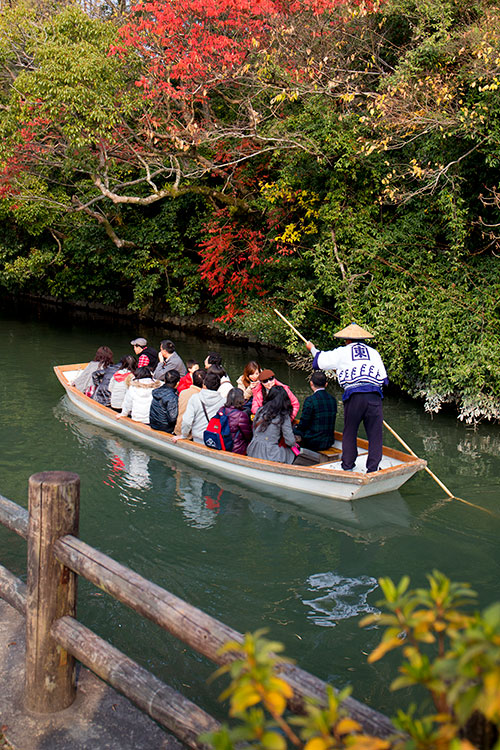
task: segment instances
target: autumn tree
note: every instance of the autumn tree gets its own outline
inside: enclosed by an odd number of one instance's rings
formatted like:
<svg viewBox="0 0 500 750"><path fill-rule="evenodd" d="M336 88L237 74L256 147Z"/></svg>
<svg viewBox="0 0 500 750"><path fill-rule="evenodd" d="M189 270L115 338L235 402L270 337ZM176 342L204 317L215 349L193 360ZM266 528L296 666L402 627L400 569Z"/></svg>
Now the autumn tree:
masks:
<svg viewBox="0 0 500 750"><path fill-rule="evenodd" d="M149 309L155 304L179 313L206 309L225 323L296 350L297 346L270 312L269 300L287 310L298 326L321 345L329 347L332 327L356 318L375 330L394 383L425 400L429 411L451 401L467 421L500 417L498 225L498 9L486 0L466 4L463 0L390 0L372 4L350 0L243 0L208 3L197 0L154 1L135 5L123 24L116 18L91 17L73 6L46 15L41 8L17 6L1 13L0 70L0 216L0 281L5 286Z"/></svg>

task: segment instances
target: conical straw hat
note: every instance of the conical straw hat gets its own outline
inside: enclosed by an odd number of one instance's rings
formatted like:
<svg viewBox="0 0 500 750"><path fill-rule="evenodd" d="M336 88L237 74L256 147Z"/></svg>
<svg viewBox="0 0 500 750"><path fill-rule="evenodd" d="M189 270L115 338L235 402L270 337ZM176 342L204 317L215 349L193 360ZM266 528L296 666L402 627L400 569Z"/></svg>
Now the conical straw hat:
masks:
<svg viewBox="0 0 500 750"><path fill-rule="evenodd" d="M374 338L374 335L370 333L355 323L351 323L351 324L334 334L334 338L349 339L369 339Z"/></svg>

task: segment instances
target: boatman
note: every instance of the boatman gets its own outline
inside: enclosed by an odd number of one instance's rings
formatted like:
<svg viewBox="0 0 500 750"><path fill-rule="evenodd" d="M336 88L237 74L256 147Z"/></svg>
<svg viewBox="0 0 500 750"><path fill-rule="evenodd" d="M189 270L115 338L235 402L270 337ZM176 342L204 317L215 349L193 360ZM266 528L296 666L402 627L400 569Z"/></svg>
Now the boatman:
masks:
<svg viewBox="0 0 500 750"><path fill-rule="evenodd" d="M378 352L366 344L364 340L373 338L373 334L353 323L334 334L335 339L346 339L346 344L331 351L320 351L309 341L306 346L313 356L313 369L336 370L339 384L343 388L344 422L342 449L342 469L349 471L354 468L357 457L357 434L360 423L364 424L369 444L366 468L368 473L377 471L382 457L382 434L383 430L382 387L388 383L386 369Z"/></svg>

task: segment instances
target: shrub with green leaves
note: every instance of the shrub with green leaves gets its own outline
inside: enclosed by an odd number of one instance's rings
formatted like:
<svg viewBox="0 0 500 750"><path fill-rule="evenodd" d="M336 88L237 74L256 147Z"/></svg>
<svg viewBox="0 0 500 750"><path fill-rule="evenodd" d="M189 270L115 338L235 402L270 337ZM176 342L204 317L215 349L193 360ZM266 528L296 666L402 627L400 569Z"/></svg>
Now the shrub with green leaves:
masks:
<svg viewBox="0 0 500 750"><path fill-rule="evenodd" d="M244 642L228 642L220 652L231 655L231 661L218 669L214 677L229 674L230 683L219 698L229 701L229 717L237 722L200 738L217 750L230 750L242 746L272 750L302 749L309 750L463 750L500 748L500 603L489 606L481 613L471 610L476 595L468 584L454 583L437 570L427 577L430 585L426 588L409 589L410 579L405 575L397 585L389 577L378 580L385 597L379 604L383 611L365 617L360 624L385 628L380 645L368 657L373 664L391 650L402 649L404 659L391 686L392 691L419 685L428 691L434 703L435 712L430 714L419 712L413 703L408 710L400 709L394 719L394 736L388 740L366 735L358 722L349 717L342 703L350 693L349 687L337 693L328 685L322 704L306 699L304 715L292 716L286 706L294 693L279 672L284 661L282 644L265 639L263 629L244 636Z"/></svg>

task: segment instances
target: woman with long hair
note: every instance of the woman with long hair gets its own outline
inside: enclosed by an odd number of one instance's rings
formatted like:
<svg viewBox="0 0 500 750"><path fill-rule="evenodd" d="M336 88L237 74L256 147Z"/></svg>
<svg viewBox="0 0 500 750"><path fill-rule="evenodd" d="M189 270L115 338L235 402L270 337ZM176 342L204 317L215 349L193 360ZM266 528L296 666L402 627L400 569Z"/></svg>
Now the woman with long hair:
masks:
<svg viewBox="0 0 500 750"><path fill-rule="evenodd" d="M243 391L245 401L249 401L252 397L255 388L260 388L259 376L262 369L256 361L250 361L245 366L242 374L237 381L237 387Z"/></svg>
<svg viewBox="0 0 500 750"><path fill-rule="evenodd" d="M97 350L92 361L88 363L85 368L75 380L73 384L77 389L86 395L92 397L95 390L92 375L98 370L104 370L109 366L113 364L113 352L108 346L100 346Z"/></svg>
<svg viewBox="0 0 500 750"><path fill-rule="evenodd" d="M254 434L247 450L247 455L256 458L290 464L294 462L296 454L292 448L298 449L293 431L291 418L292 412L292 404L286 391L282 386L276 385L269 390L265 404L258 409L255 415L253 426Z"/></svg>

